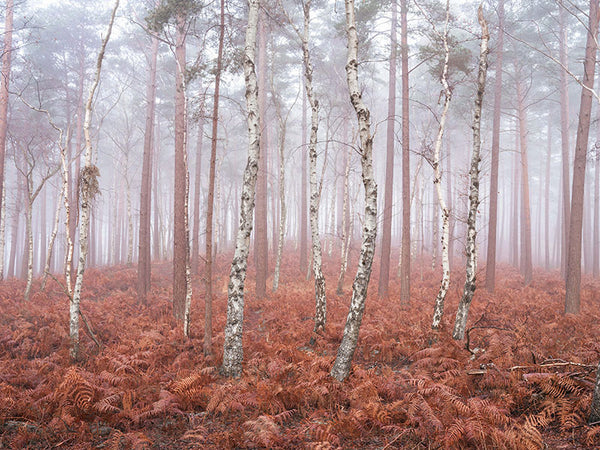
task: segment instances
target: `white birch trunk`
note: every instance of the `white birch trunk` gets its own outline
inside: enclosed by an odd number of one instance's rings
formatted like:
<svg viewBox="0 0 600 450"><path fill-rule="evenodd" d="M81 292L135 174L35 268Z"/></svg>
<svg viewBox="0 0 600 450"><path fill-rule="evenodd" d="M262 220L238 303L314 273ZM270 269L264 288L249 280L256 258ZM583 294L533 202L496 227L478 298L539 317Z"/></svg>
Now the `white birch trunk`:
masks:
<svg viewBox="0 0 600 450"><path fill-rule="evenodd" d="M434 158L432 164L434 171L434 185L436 189L438 200L440 206L442 222L441 250L442 270L442 280L435 301L432 323L432 330L436 331L438 329L443 316L445 298L449 287L450 281L449 244L449 216L450 212L443 195L441 182L442 175L440 165L440 155L448 110L450 103L452 94L448 84L448 70L449 52L448 41L449 1L447 0L446 5L446 17L444 33L442 37L445 53L444 63L441 81L443 88L442 94L444 97L444 102L434 149Z"/></svg>
<svg viewBox="0 0 600 450"><path fill-rule="evenodd" d="M489 34L487 24L483 15L482 5L480 4L478 12L478 18L482 31L480 48L479 65L473 124L473 149L471 158L469 204L469 210L467 222L466 265L466 278L462 297L459 303L454 325L453 338L461 341L464 337L469 308L476 288L477 255L476 240L477 233L476 224L477 211L479 206L479 171L481 140L480 129L483 97L485 88L488 60L488 48Z"/></svg>
<svg viewBox="0 0 600 450"><path fill-rule="evenodd" d="M332 377L342 382L349 374L352 360L358 341L359 331L364 311L366 297L371 271L375 248L377 228L377 186L374 179L372 160L372 151L373 143L370 128L370 111L362 100L360 87L358 81L358 40L355 17L354 0L345 0L346 18L346 27L348 39L348 55L346 67L347 79L351 102L356 112L359 127L362 174L362 178L365 191L365 208L361 248L357 272L353 284L351 304L347 318L343 336L331 373Z"/></svg>
<svg viewBox="0 0 600 450"><path fill-rule="evenodd" d="M83 128L85 140L85 165L80 176L81 212L80 224L79 255L76 278L70 305L70 336L71 344L70 355L73 360L77 360L79 356L79 308L83 278L88 250L88 234L91 204L96 193L94 186L97 190L97 176L99 175L97 167L92 164L93 158L93 151L90 133L90 128L92 116L92 104L95 92L99 83L102 64L106 47L110 37L117 9L120 1L116 0L111 16L106 36L103 40L97 60L95 78L90 90L85 109L85 116Z"/></svg>
<svg viewBox="0 0 600 450"><path fill-rule="evenodd" d="M276 292L279 286L280 270L285 233L286 219L285 186L285 149L286 127L287 118L283 120L280 113L277 113L280 117L279 163L279 186L280 206L281 210L280 214L278 246L277 251L276 262L274 271L273 286L272 291Z"/></svg>
<svg viewBox="0 0 600 450"><path fill-rule="evenodd" d="M252 226L256 184L260 146L260 125L258 101L258 85L255 67L256 39L259 5L258 0L249 0L248 22L246 32L243 64L246 90L248 137L248 160L244 173L240 209L240 222L236 240L236 246L230 272L230 281L228 287L227 318L225 329L222 372L225 376L234 377L240 377L242 370L243 353L242 340L244 304L244 286L246 274L250 237Z"/></svg>
<svg viewBox="0 0 600 450"><path fill-rule="evenodd" d="M44 269L43 277L41 287L41 291L45 290L48 274L50 273L53 254L54 245L58 231L60 220L60 212L62 208L62 204L61 201L63 197L64 193L62 187L57 201L54 219L53 223L53 227L47 249L46 259ZM4 252L0 252L1 255Z"/></svg>
<svg viewBox="0 0 600 450"><path fill-rule="evenodd" d="M350 159L347 155L344 176L344 189L343 198L342 221L342 235L341 258L340 274L339 274L336 292L337 295L343 295L343 286L345 275L347 269L348 253L350 241L350 234L349 229L350 229L348 209L349 209L349 191L348 193L349 185L349 179Z"/></svg>

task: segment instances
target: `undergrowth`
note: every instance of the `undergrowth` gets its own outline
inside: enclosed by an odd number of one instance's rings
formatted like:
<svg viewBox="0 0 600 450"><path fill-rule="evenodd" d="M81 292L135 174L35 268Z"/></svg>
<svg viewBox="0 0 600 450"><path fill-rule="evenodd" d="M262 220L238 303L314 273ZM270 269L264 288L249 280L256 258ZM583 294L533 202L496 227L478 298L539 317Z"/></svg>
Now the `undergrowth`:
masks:
<svg viewBox="0 0 600 450"><path fill-rule="evenodd" d="M243 377L236 381L219 376L226 303L226 277L217 275L214 305L214 357L202 356L203 300L201 285L194 286L191 338L185 340L171 314L169 264L155 265L148 307L136 303L134 268L121 267L87 271L81 306L103 346L101 350L81 330L83 360L71 365L68 352L68 304L60 287L52 281L45 292L37 292L29 303L23 302L23 282L11 280L0 283L0 448L101 448L105 449L152 448L290 448L540 449L546 447L597 448L600 444L600 427L588 427L586 421L600 348L598 281L585 280L582 291L583 313L579 316L563 316L564 286L557 273L536 273L533 284L524 288L517 272L507 266L501 269L495 295L477 289L470 315L468 347L449 338L461 280L454 280L440 334L431 335L430 319L439 276L422 266L415 271L410 305L400 306L398 281L392 282L390 299L379 300L372 285L351 376L342 384L328 376L340 340L349 301L350 279L343 297L328 289L328 327L310 347L314 301L312 284L296 271L293 254L284 263L280 290L259 301L254 297L250 272L244 338L245 357ZM330 260L326 274L331 289L335 285L337 264ZM227 274L227 257L218 261L217 274Z"/></svg>

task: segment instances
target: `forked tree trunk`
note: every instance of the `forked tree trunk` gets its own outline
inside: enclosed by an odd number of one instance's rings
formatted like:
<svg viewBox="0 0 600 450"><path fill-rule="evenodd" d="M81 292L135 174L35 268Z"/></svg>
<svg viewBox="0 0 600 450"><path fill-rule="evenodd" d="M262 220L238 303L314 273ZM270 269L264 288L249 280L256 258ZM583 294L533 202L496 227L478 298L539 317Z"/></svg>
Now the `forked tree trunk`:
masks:
<svg viewBox="0 0 600 450"><path fill-rule="evenodd" d="M218 139L218 123L220 86L224 37L225 19L225 7L224 0L220 0L220 25L216 72L215 73L215 84L213 100L213 108L211 146L208 195L207 202L206 225L206 247L205 258L206 262L205 269L206 290L205 295L205 329L203 343L203 350L205 355L210 355L212 352L212 306L213 288L212 284L213 246L213 221L216 160L216 155Z"/></svg>
<svg viewBox="0 0 600 450"><path fill-rule="evenodd" d="M70 306L70 336L71 344L70 355L73 360L77 360L79 356L79 308L83 278L88 250L88 232L91 206L95 196L99 192L97 178L99 174L97 167L93 165L93 151L90 133L90 128L92 116L92 104L100 79L101 70L106 46L110 38L117 9L120 1L116 0L111 16L106 36L103 40L97 60L95 77L89 93L85 109L85 118L83 127L85 139L85 166L81 173L80 188L81 211L80 226L80 245L76 279Z"/></svg>
<svg viewBox="0 0 600 450"><path fill-rule="evenodd" d="M444 99L434 151L432 165L434 173L434 178L433 182L437 192L438 202L440 206L442 222L441 244L442 278L438 292L435 299L432 323L432 330L437 331L441 322L443 316L445 299L450 283L450 273L449 250L448 246L449 240L449 216L450 212L444 197L442 189L442 174L440 164L440 155L446 123L448 109L451 101L452 95L448 82L449 51L448 40L449 0L446 0L446 15L444 33L441 37L442 38L445 54L441 82L443 87L442 94Z"/></svg>
<svg viewBox="0 0 600 450"><path fill-rule="evenodd" d="M500 132L502 89L503 53L504 33L504 0L499 0L498 5L498 41L496 47L495 84L494 91L494 110L493 114L491 158L490 185L489 210L488 239L486 271L486 289L490 292L494 292L495 286L495 277L497 242L498 182L500 143Z"/></svg>
<svg viewBox="0 0 600 450"><path fill-rule="evenodd" d="M346 20L346 29L348 41L348 53L346 67L347 80L351 102L356 112L360 139L360 151L362 171L362 179L365 191L365 206L361 248L357 272L353 284L352 297L341 343L330 374L336 379L341 382L348 377L353 357L358 341L360 327L364 311L367 292L375 250L377 227L377 186L374 179L372 160L373 139L370 128L370 112L362 99L358 78L358 37L356 27L354 0L345 0Z"/></svg>
<svg viewBox="0 0 600 450"><path fill-rule="evenodd" d="M151 245L150 241L151 217L151 199L153 147L156 95L156 72L159 41L157 36L153 35L150 59L150 76L146 92L146 112L144 136L144 144L142 166L142 176L140 198L140 211L139 228L137 288L138 300L144 305L147 301L147 293L150 288L151 272Z"/></svg>
<svg viewBox="0 0 600 450"><path fill-rule="evenodd" d="M244 285L246 277L248 255L253 216L256 183L260 145L260 122L258 102L258 86L255 68L256 40L259 5L259 0L249 0L248 22L246 32L243 64L245 77L247 110L248 138L248 161L244 172L240 210L240 220L236 240L236 245L232 262L228 290L227 315L224 336L223 363L221 370L225 376L234 377L239 377L242 372L243 351L242 342L244 303Z"/></svg>
<svg viewBox="0 0 600 450"><path fill-rule="evenodd" d="M378 294L379 298L384 298L388 297L390 264L391 242L391 234L394 184L393 182L394 172L394 158L396 100L396 70L397 48L397 14L396 1L392 0L391 4L392 12L392 17L390 35L390 52L388 78L388 100L387 111L386 158L384 203L380 268Z"/></svg>
<svg viewBox="0 0 600 450"><path fill-rule="evenodd" d="M453 339L463 339L465 332L469 309L476 287L477 257L476 236L477 238L476 218L480 201L479 196L479 172L481 141L481 122L482 106L485 87L488 63L488 46L489 36L488 27L483 14L482 4L479 5L478 18L482 32L480 49L479 64L473 123L473 148L471 157L469 203L469 210L467 222L467 232L466 253L467 257L466 268L466 278L462 297L458 305L453 334Z"/></svg>
<svg viewBox="0 0 600 450"><path fill-rule="evenodd" d="M588 142L592 101L592 91L594 84L594 79L597 49L596 40L598 33L598 23L600 18L598 0L590 0L589 20L584 67L583 86L581 96L575 151L570 219L569 224L566 276L566 286L565 313L579 314L580 309L581 257L582 243L582 226L584 203L584 192Z"/></svg>
<svg viewBox="0 0 600 450"><path fill-rule="evenodd" d="M410 144L409 131L410 127L409 114L409 78L408 55L408 33L407 26L408 0L401 0L401 55L402 77L402 193L403 203L402 212L402 230L400 279L401 279L400 301L404 304L408 303L410 299L410 279L411 271L410 266L411 262L410 245L410 210L411 206L410 197Z"/></svg>

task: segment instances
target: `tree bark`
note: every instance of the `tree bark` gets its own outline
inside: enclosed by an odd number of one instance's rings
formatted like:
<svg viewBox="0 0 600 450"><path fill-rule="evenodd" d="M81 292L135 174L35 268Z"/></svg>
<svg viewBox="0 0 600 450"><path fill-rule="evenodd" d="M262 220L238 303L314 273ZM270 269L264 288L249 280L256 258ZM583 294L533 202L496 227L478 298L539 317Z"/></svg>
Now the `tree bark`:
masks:
<svg viewBox="0 0 600 450"><path fill-rule="evenodd" d="M488 239L486 272L486 289L490 292L494 292L495 286L495 275L497 243L498 188L499 157L500 149L500 132L502 97L503 44L504 42L504 0L499 0L497 8L499 21L498 28L498 40L495 51L497 56L496 59L494 97L494 108L492 130L491 164L490 179L489 215L488 232Z"/></svg>
<svg viewBox="0 0 600 450"><path fill-rule="evenodd" d="M216 70L215 75L215 84L213 102L211 146L208 195L207 201L206 228L205 277L206 281L205 302L205 329L203 343L203 350L205 355L210 355L212 352L212 300L213 296L212 275L213 257L212 253L213 241L213 223L216 155L218 139L218 122L220 94L220 86L225 25L225 0L220 0L220 22L219 39Z"/></svg>
<svg viewBox="0 0 600 450"><path fill-rule="evenodd" d="M469 202L469 209L467 223L467 233L466 252L467 256L466 271L466 278L462 297L459 303L454 326L453 338L462 340L464 337L469 310L476 287L477 261L477 248L476 244L477 230L476 225L477 211L480 203L479 194L479 172L481 141L481 122L482 106L485 87L488 63L488 46L489 36L488 27L483 14L482 4L479 5L478 18L482 31L480 50L478 75L473 122L473 148L471 157Z"/></svg>
<svg viewBox="0 0 600 450"><path fill-rule="evenodd" d="M186 146L185 83L186 51L185 20L184 16L177 16L177 31L175 48L176 66L175 120L175 160L173 209L174 219L173 224L174 228L173 243L173 313L175 318L180 321L184 321L187 288L186 271L189 255L189 244L186 238L185 224L186 220L186 167L185 162Z"/></svg>
<svg viewBox="0 0 600 450"><path fill-rule="evenodd" d="M307 165L306 149L307 109L307 100L305 96L302 96L302 102L301 139L302 151L300 152L301 162L301 177L300 186L301 190L300 199L300 212L299 216L300 224L300 236L299 240L300 246L300 256L299 267L301 274L307 273L308 263L307 226L308 222L307 216L308 204L307 193L308 189L307 184L307 174L308 170ZM303 77L303 90L305 90Z"/></svg>
<svg viewBox="0 0 600 450"><path fill-rule="evenodd" d="M246 32L243 62L246 90L248 136L248 159L244 174L241 198L239 226L236 239L236 245L231 267L228 289L227 316L224 341L222 373L226 376L233 377L239 377L242 372L243 351L242 342L244 302L244 286L246 275L250 236L252 229L252 225L258 164L260 152L260 113L258 103L258 85L255 68L256 39L258 22L259 0L249 0L248 22Z"/></svg>
<svg viewBox="0 0 600 450"><path fill-rule="evenodd" d="M1 73L0 88L0 210L3 210L4 200L4 181L6 142L8 123L8 108L9 88L11 68L12 46L13 21L14 11L14 4L13 0L6 0L5 23ZM2 218L2 225L4 225L4 218ZM4 258L4 252L0 256Z"/></svg>
<svg viewBox="0 0 600 450"><path fill-rule="evenodd" d="M201 180L203 136L204 132L204 106L203 104L200 114L201 116L198 123L198 132L196 144L195 174L194 179L194 207L192 244L191 263L192 273L199 276L200 270L200 202L202 185Z"/></svg>
<svg viewBox="0 0 600 450"><path fill-rule="evenodd" d="M137 288L138 299L142 304L147 304L147 293L150 288L151 272L151 244L150 240L151 214L151 199L153 147L156 95L156 80L158 47L159 43L157 35L153 35L151 47L149 80L146 92L146 114L144 136L144 143L142 167L142 176L140 198L140 211L139 228Z"/></svg>
<svg viewBox="0 0 600 450"><path fill-rule="evenodd" d="M391 246L391 227L392 223L394 160L396 92L397 37L396 31L397 25L397 14L396 1L392 0L391 5L392 11L392 15L390 35L390 51L388 75L388 91L386 149L385 189L381 249L381 254L378 293L379 298L385 298L388 296L389 284L390 260Z"/></svg>
<svg viewBox="0 0 600 450"><path fill-rule="evenodd" d="M95 77L88 96L85 109L85 118L83 128L85 140L85 166L81 175L80 186L81 214L80 223L79 256L76 279L70 306L70 338L71 344L70 355L73 360L77 360L79 356L79 320L81 291L88 249L88 234L91 204L98 191L98 183L97 179L99 175L98 168L93 165L93 151L89 128L91 124L92 114L92 104L100 79L101 69L106 47L111 35L117 9L120 1L116 0L111 16L106 36L103 40L97 60Z"/></svg>
<svg viewBox="0 0 600 450"><path fill-rule="evenodd" d="M563 220L561 255L561 274L566 277L566 264L568 244L568 238L570 215L570 171L569 166L570 162L569 123L569 98L567 72L565 69L568 65L568 48L567 44L568 34L567 28L565 22L565 9L563 5L563 0L559 0L558 4L559 14L559 58L562 66L560 70L560 110L561 132L562 177L562 188Z"/></svg>
<svg viewBox="0 0 600 450"><path fill-rule="evenodd" d="M370 112L362 99L358 78L358 39L356 26L354 0L345 0L346 20L346 27L348 42L348 53L346 67L347 80L351 102L356 112L360 139L360 151L362 171L362 179L365 191L365 207L363 223L362 241L357 272L353 284L351 304L347 318L341 343L331 373L332 377L342 382L349 375L352 359L357 346L360 327L364 311L367 292L375 249L377 226L377 186L374 179L372 160L372 154L373 142L370 127Z"/></svg>
<svg viewBox="0 0 600 450"><path fill-rule="evenodd" d="M527 138L528 133L523 88L520 73L521 67L516 67L516 80L519 128L520 149L521 161L521 254L520 265L524 280L525 285L529 285L532 279L532 259L531 226L530 197L529 188Z"/></svg>
<svg viewBox="0 0 600 450"><path fill-rule="evenodd" d="M546 169L544 191L545 189L544 220L544 238L545 242L543 243L545 260L545 269L550 270L550 227L549 223L550 221L549 211L550 205L550 175L552 152L552 114L548 114L547 146Z"/></svg>
<svg viewBox="0 0 600 450"><path fill-rule="evenodd" d="M592 244L593 252L593 277L596 278L600 275L600 253L599 249L600 243L600 166L600 125L596 125L598 130L598 136L594 148L595 155L594 179L595 177L594 186L594 200L593 215L594 219L593 228L593 240ZM597 120L600 120L600 108L598 108Z"/></svg>
<svg viewBox="0 0 600 450"><path fill-rule="evenodd" d="M410 266L411 262L410 243L410 210L411 206L410 197L410 150L409 129L410 125L409 118L409 78L408 55L408 37L407 22L408 0L401 0L401 56L402 78L402 196L403 200L401 256L401 278L400 300L402 304L407 304L410 299L410 277L411 271Z"/></svg>
<svg viewBox="0 0 600 450"><path fill-rule="evenodd" d="M441 81L443 89L441 93L444 99L434 151L432 165L434 172L434 184L436 190L441 212L442 222L441 255L442 261L442 278L438 292L435 299L432 323L432 330L437 332L443 316L445 299L450 283L450 266L448 246L449 238L449 216L450 212L443 195L442 186L442 175L440 165L440 156L444 133L446 124L447 114L452 97L452 93L448 83L448 71L450 50L448 44L449 1L449 0L446 0L446 15L444 33L442 37L444 49L444 61Z"/></svg>
<svg viewBox="0 0 600 450"><path fill-rule="evenodd" d="M263 13L259 13L258 36L258 97L260 112L260 125L261 129L260 142L260 152L259 169L256 190L256 207L254 236L256 269L256 298L262 298L266 297L266 280L268 272L268 227L267 223L268 197L267 187L268 165L268 147L266 121L266 106L267 100L266 96L267 46L267 32L265 24L265 17Z"/></svg>
<svg viewBox="0 0 600 450"><path fill-rule="evenodd" d="M582 226L584 203L584 189L591 110L593 96L591 91L593 88L597 49L596 40L598 32L599 10L598 0L590 0L589 20L584 67L584 73L575 150L571 206L571 211L569 224L567 262L566 273L566 286L565 313L579 314L580 309L581 257L582 235Z"/></svg>

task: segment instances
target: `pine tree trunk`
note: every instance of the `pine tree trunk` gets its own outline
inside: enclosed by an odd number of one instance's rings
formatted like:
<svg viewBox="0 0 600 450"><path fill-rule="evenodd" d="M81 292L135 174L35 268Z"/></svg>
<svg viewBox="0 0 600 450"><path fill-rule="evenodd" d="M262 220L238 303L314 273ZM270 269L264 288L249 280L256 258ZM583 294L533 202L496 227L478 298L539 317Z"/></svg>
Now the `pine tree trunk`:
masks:
<svg viewBox="0 0 600 450"><path fill-rule="evenodd" d="M570 200L570 162L569 123L569 98L567 72L565 69L568 65L568 32L566 24L565 9L563 5L563 0L558 0L559 18L559 56L561 65L565 67L560 69L560 110L561 132L562 177L562 197L563 211L561 258L561 274L566 277L566 262L567 258L569 223L571 211Z"/></svg>
<svg viewBox="0 0 600 450"><path fill-rule="evenodd" d="M147 294L150 288L151 270L151 245L150 241L151 213L151 199L153 147L156 95L156 81L158 46L159 42L157 36L152 36L152 42L150 60L150 76L146 92L146 114L144 136L144 144L142 166L142 174L140 198L140 213L139 228L137 288L138 299L142 304L147 304Z"/></svg>
<svg viewBox="0 0 600 450"><path fill-rule="evenodd" d="M205 355L210 355L212 352L212 310L213 288L212 282L213 250L213 223L216 158L218 138L218 123L220 92L220 86L225 25L225 1L220 0L220 21L219 40L215 78L215 84L213 101L211 148L209 174L209 181L207 203L206 223L205 276L206 281L205 302L205 328L203 344L203 350Z"/></svg>
<svg viewBox="0 0 600 450"><path fill-rule="evenodd" d="M9 88L11 69L12 43L14 4L13 0L6 0L4 36L1 73L0 86L0 210L5 211L4 202L5 198L4 191L4 180L6 145L6 141L8 125L8 110ZM4 217L2 217L2 226L4 226ZM4 258L4 252L2 252L1 257Z"/></svg>
<svg viewBox="0 0 600 450"><path fill-rule="evenodd" d="M358 78L358 39L356 26L354 0L345 0L346 20L346 28L348 40L348 54L346 66L347 81L350 95L350 99L357 116L360 140L360 151L362 171L362 178L365 191L365 206L361 248L357 272L353 284L351 304L347 318L341 343L330 374L336 379L341 382L348 377L350 371L352 359L357 346L360 327L364 311L367 292L375 249L377 226L377 186L374 179L372 160L372 154L373 142L370 127L370 112L362 99Z"/></svg>
<svg viewBox="0 0 600 450"><path fill-rule="evenodd" d="M587 154L592 102L593 97L591 92L593 88L597 49L596 42L598 31L598 22L600 18L598 0L590 0L589 22L584 63L584 73L575 150L571 206L571 211L569 224L567 262L566 271L566 286L565 313L579 314L580 309L581 257L582 237L582 226L584 203L584 192Z"/></svg>
<svg viewBox="0 0 600 450"><path fill-rule="evenodd" d="M381 250L380 272L379 277L378 296L385 299L388 295L390 264L392 215L393 201L394 154L396 109L396 81L397 37L396 31L397 25L397 10L395 0L392 0L391 4L392 12L392 17L390 35L390 50L388 80L388 91L386 149L385 187L383 219Z"/></svg>
<svg viewBox="0 0 600 450"><path fill-rule="evenodd" d="M4 280L5 264L5 255L6 233L6 208L5 189L2 189L0 211L0 280Z"/></svg>
<svg viewBox="0 0 600 450"><path fill-rule="evenodd" d="M518 110L519 129L521 164L521 256L520 263L521 271L524 277L524 282L527 286L532 280L532 257L530 200L529 187L528 165L527 142L527 123L522 83L519 72L521 68L517 68L516 82Z"/></svg>
<svg viewBox="0 0 600 450"><path fill-rule="evenodd" d="M401 272L400 276L401 282L400 299L401 303L406 304L410 301L410 279L411 271L410 266L411 262L410 245L410 174L410 144L409 131L410 127L409 114L409 78L408 55L408 35L407 24L408 0L401 0L401 56L402 78L402 200L403 198L401 257Z"/></svg>
<svg viewBox="0 0 600 450"><path fill-rule="evenodd" d="M492 135L490 183L489 212L487 257L486 270L486 289L490 292L494 292L495 286L495 277L497 242L498 182L500 143L500 132L502 97L502 84L504 29L504 0L499 0L497 8L498 12L498 40L495 51L496 55L495 73L494 110L493 116Z"/></svg>
<svg viewBox="0 0 600 450"><path fill-rule="evenodd" d="M259 13L258 36L258 90L261 126L259 169L256 190L256 205L254 237L256 268L256 298L262 298L266 297L266 280L268 272L268 225L267 220L268 200L267 183L268 171L267 118L266 114L267 102L266 90L267 52L267 32L265 24L266 19L263 13Z"/></svg>
<svg viewBox="0 0 600 450"><path fill-rule="evenodd" d="M545 269L550 270L550 241L551 243L549 227L550 218L549 214L550 202L550 174L552 154L552 114L548 114L547 147L546 170L544 191L545 189L544 222L544 236L545 242L543 243L545 255Z"/></svg>
<svg viewBox="0 0 600 450"><path fill-rule="evenodd" d="M454 339L463 339L465 332L469 309L476 287L477 261L477 248L476 244L477 230L476 224L477 211L480 203L479 194L479 172L481 141L481 122L482 106L485 87L488 63L488 48L489 34L487 24L483 15L482 5L480 4L478 12L478 18L482 31L479 61L478 77L473 120L473 148L471 157L469 203L469 209L467 223L467 233L466 252L467 256L466 271L466 278L462 297L458 305L453 334Z"/></svg>
<svg viewBox="0 0 600 450"><path fill-rule="evenodd" d="M242 372L243 351L242 342L244 302L244 286L246 275L250 236L252 229L252 224L260 147L260 116L258 104L258 85L255 68L256 38L257 32L259 5L258 0L249 0L248 22L246 32L243 64L245 78L247 110L248 115L247 120L249 136L248 141L248 159L244 174L241 198L239 227L237 232L236 245L230 273L230 281L228 287L227 317L225 329L222 372L225 376L234 377L239 377Z"/></svg>

